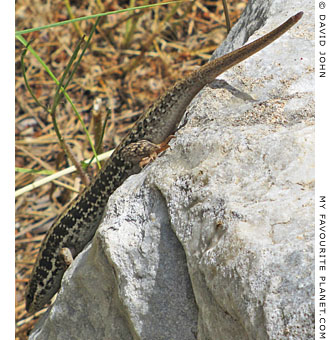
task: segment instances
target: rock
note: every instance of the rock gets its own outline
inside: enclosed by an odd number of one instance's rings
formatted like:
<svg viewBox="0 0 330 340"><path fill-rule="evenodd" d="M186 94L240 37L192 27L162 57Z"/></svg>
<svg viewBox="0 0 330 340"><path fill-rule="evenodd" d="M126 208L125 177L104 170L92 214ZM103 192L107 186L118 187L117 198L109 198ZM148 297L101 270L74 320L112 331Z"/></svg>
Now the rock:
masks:
<svg viewBox="0 0 330 340"><path fill-rule="evenodd" d="M261 28L250 40L255 39L286 20L290 16L303 9L305 13L302 21L277 41L245 62L227 72L217 81L200 93L189 108L187 124L179 131L169 150L137 175L130 178L111 197L101 225L92 242L76 259L64 276L61 289L55 303L35 328L29 339L184 339L215 340L312 339L314 335L314 253L314 110L313 95L314 67L313 31L314 27L313 6L309 1L257 1L250 1L244 14L216 55L226 53L234 47L239 47L255 29Z"/></svg>

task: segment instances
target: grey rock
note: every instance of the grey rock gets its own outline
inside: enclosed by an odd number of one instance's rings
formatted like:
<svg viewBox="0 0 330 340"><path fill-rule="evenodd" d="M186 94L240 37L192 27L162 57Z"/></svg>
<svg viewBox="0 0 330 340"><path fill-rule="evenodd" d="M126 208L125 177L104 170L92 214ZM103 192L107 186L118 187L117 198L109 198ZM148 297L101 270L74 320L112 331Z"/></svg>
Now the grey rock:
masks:
<svg viewBox="0 0 330 340"><path fill-rule="evenodd" d="M187 123L179 130L170 150L146 167L139 175L133 176L110 198L107 211L93 241L76 259L64 276L61 289L53 306L41 320L29 339L188 339L213 340L314 339L314 253L314 106L313 97L314 67L313 30L314 20L313 5L308 1L250 1L243 16L217 52L217 56L239 46L259 27L252 40L269 31L295 13L303 9L305 14L301 22L272 45L221 76L221 80L204 89L191 104L187 114Z"/></svg>

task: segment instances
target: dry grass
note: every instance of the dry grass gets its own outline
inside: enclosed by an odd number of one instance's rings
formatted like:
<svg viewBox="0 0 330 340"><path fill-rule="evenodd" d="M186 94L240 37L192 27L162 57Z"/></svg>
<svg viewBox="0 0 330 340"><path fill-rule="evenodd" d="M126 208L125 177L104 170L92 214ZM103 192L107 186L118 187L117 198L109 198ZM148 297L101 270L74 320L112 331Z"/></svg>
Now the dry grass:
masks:
<svg viewBox="0 0 330 340"><path fill-rule="evenodd" d="M221 1L197 1L180 4L172 16L167 17L174 5L137 12L133 17L131 12L102 18L96 33L71 84L67 90L93 136L94 116L100 114L104 117L106 107L110 107L112 112L104 140L104 149L114 148L139 115L170 85L209 59L210 55L226 36L225 20ZM46 231L65 205L82 186L80 179L75 174L40 187L16 198L16 219L15 223L16 249L16 339L26 339L39 316L25 313L24 294L38 249ZM56 171L70 165L59 147L49 114L35 104L25 87L20 66L20 57L23 47L20 42L16 42L16 166L28 169ZM71 24L28 34L24 36L27 41L33 40L32 46L57 77L61 75L82 33L89 34L93 21L82 21L76 27ZM59 0L16 0L16 31L69 19L69 14L64 2ZM63 100L57 111L58 124L62 133L78 160L91 157L91 151L81 127L69 104ZM55 88L54 83L29 52L25 59L27 74L32 89L43 104L51 106ZM71 0L71 6L75 17L83 16L128 7L127 1L103 1ZM43 176L16 172L16 189L23 187ZM247 1L228 1L232 23L237 20ZM95 110L94 103L100 103L100 110ZM97 170L94 166L88 173L93 174ZM136 1L136 5L142 5L144 1Z"/></svg>

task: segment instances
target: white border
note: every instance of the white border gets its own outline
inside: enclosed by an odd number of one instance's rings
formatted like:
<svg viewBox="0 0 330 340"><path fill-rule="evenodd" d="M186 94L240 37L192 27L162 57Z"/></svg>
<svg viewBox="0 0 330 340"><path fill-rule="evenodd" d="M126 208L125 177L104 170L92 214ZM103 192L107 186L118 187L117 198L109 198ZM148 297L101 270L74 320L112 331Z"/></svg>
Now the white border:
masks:
<svg viewBox="0 0 330 340"><path fill-rule="evenodd" d="M315 2L315 112L316 120L315 124L316 134L315 140L316 144L316 169L315 206L315 339L328 339L330 335L329 310L330 306L329 301L329 272L328 268L330 264L329 259L329 239L328 230L330 218L329 208L330 200L330 192L329 188L330 180L330 108L330 47L329 49L330 41L329 37L330 33L330 2L320 0ZM321 77L320 69L322 66L326 70L325 77ZM326 253L321 252L320 240L325 246ZM321 196L325 196L325 207L320 207L324 204L320 202ZM321 221L325 221L325 228L320 231ZM325 258L325 270L323 270L322 262ZM325 294L326 300L321 300L321 295ZM321 283L321 277L325 278L325 284ZM325 38L323 33L322 28L325 28ZM321 288L326 290L321 293ZM320 61L320 57L325 58ZM325 302L325 310L323 304ZM322 27L323 23L326 26Z"/></svg>
<svg viewBox="0 0 330 340"><path fill-rule="evenodd" d="M4 333L1 337L8 339L14 339L15 329L15 248L14 225L14 208L15 204L14 193L14 158L15 154L14 149L14 125L15 119L14 98L15 80L14 76L15 64L15 42L14 38L15 12L14 1L2 1L0 6L1 38L2 49L1 56L1 125L0 129L1 143L1 150L2 160L0 177L1 181L1 208L2 214L0 255L2 276L0 289L1 295L1 329Z"/></svg>

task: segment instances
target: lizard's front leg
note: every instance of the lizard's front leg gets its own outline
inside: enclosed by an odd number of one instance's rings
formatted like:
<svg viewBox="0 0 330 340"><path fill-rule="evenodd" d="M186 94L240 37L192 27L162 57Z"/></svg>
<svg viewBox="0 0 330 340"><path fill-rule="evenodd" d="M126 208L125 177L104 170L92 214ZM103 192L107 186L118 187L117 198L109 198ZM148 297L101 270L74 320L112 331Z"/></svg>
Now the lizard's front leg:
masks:
<svg viewBox="0 0 330 340"><path fill-rule="evenodd" d="M159 154L164 151L170 147L168 144L171 139L176 137L170 134L163 142L159 144L155 144L147 140L140 140L136 142L130 144L125 147L121 152L123 158L128 160L141 168L145 166L151 162L151 161L155 160L158 155Z"/></svg>

